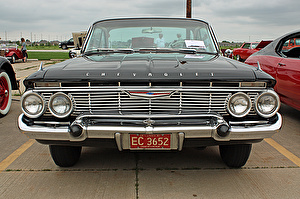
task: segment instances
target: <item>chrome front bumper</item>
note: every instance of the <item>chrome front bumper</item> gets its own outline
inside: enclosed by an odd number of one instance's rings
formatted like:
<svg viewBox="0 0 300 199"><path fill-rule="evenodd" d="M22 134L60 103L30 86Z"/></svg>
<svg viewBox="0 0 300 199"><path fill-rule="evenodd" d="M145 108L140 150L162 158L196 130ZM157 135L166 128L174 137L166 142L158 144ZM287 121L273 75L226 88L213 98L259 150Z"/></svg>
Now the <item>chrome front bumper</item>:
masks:
<svg viewBox="0 0 300 199"><path fill-rule="evenodd" d="M216 115L209 115L211 117L215 119L213 123L209 123L209 119L206 125L197 125L179 126L175 125L171 126L154 126L149 125L139 126L109 126L93 124L88 126L83 120L88 118L91 116L80 116L74 121L72 125L79 125L82 129L82 133L78 136L73 136L70 132L70 125L53 126L37 125L39 124L27 125L23 120L24 114L21 114L18 119L18 126L22 133L32 139L45 140L78 142L86 140L87 138L106 139L115 139L118 146L119 150L126 149L130 149L129 138L129 134L171 134L173 138L172 137L171 149L181 150L184 139L212 138L217 141L231 141L254 140L264 139L265 138L270 137L274 134L279 131L282 125L282 116L277 112L276 120L271 123L258 123L254 121L244 121L237 123L227 124L225 120L220 116ZM218 133L218 127L225 124L229 126L228 136L220 136ZM203 117L209 117L207 115L203 115ZM155 121L155 118L150 117ZM92 117L98 117L93 115Z"/></svg>

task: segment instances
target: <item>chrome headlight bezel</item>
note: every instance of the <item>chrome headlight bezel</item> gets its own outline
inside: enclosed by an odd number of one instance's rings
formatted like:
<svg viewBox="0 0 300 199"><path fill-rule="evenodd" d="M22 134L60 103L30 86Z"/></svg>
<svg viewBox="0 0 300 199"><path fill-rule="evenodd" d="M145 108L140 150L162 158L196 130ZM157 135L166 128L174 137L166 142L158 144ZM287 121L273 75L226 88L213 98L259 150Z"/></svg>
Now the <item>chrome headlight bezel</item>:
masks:
<svg viewBox="0 0 300 199"><path fill-rule="evenodd" d="M238 93L233 94L229 99L227 103L227 111L233 116L239 118L246 116L250 112L252 105L252 103L250 97L246 94L242 92L238 92ZM242 101L246 103L246 108L244 108L244 110L237 112L234 108L234 102L240 103L236 101L238 100L244 100Z"/></svg>
<svg viewBox="0 0 300 199"><path fill-rule="evenodd" d="M44 113L46 109L46 105L45 100L42 96L37 93L30 91L23 94L21 100L21 108L23 112L27 117L32 118L36 118L40 117ZM33 105L41 105L41 107L36 110L38 111L32 112L28 109L28 104L25 104L30 102L29 101L30 97L34 97L36 101ZM32 105L32 102L29 103L31 103Z"/></svg>
<svg viewBox="0 0 300 199"><path fill-rule="evenodd" d="M269 118L275 115L278 111L280 107L280 99L276 92L272 90L268 90L260 94L255 100L255 110L257 113L259 115L265 118ZM273 104L274 107L268 111L264 111L262 110L263 108L261 105L263 97L269 97L270 100L270 97L274 99Z"/></svg>
<svg viewBox="0 0 300 199"><path fill-rule="evenodd" d="M52 115L58 118L63 118L67 117L72 113L73 109L73 104L72 97L62 92L58 92L54 94L50 97L48 104L49 111L50 111ZM53 100L58 100L62 100L60 105L63 106L64 102L65 103L69 104L69 106L64 108L67 109L62 112L61 113L57 111L57 108L55 108L53 103L57 103L57 101L56 102ZM60 99L59 98L59 97L63 97Z"/></svg>

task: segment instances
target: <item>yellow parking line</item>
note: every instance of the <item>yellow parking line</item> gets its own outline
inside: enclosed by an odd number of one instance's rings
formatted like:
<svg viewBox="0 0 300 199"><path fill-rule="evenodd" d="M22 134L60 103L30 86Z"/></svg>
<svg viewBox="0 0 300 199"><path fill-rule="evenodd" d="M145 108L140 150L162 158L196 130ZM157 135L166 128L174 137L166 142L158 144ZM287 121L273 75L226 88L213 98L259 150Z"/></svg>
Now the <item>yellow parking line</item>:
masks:
<svg viewBox="0 0 300 199"><path fill-rule="evenodd" d="M278 151L283 155L286 157L298 166L300 167L300 158L295 155L276 142L273 139L269 138L265 138L264 140L270 145Z"/></svg>
<svg viewBox="0 0 300 199"><path fill-rule="evenodd" d="M31 146L35 143L35 140L33 139L31 139L29 140L21 146L5 159L1 162L0 163L0 173L2 172L11 164L23 153Z"/></svg>

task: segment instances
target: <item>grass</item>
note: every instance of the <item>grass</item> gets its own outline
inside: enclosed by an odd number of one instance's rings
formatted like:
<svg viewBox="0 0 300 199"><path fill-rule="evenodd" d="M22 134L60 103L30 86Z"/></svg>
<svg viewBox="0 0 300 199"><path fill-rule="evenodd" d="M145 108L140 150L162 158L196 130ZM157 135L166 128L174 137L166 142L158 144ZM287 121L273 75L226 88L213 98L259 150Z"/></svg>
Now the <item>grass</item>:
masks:
<svg viewBox="0 0 300 199"><path fill-rule="evenodd" d="M28 58L31 59L45 60L58 59L60 60L69 59L69 55L68 52L28 52Z"/></svg>
<svg viewBox="0 0 300 199"><path fill-rule="evenodd" d="M58 47L60 46L33 46L27 45L27 50L60 50L62 49Z"/></svg>

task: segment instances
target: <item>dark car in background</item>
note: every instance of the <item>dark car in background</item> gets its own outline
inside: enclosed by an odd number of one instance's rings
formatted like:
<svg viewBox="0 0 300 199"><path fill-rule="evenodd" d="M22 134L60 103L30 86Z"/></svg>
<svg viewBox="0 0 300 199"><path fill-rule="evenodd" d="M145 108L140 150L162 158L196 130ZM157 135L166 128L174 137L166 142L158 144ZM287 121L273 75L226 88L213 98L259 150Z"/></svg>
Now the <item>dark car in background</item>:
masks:
<svg viewBox="0 0 300 199"><path fill-rule="evenodd" d="M16 61L17 60L22 59L23 61L23 57L24 58L22 53L21 50L18 49L18 45L16 44L4 44L6 45L1 45L0 48L0 56L6 57L11 63L15 63Z"/></svg>
<svg viewBox="0 0 300 199"><path fill-rule="evenodd" d="M245 63L252 65L259 68L273 76L277 81L276 85L274 89L279 95L282 102L288 105L293 107L298 110L300 110L300 38L300 30L283 35L275 40L270 44L260 51L254 54L247 59Z"/></svg>
<svg viewBox="0 0 300 199"><path fill-rule="evenodd" d="M11 106L12 100L12 90L18 90L19 87L16 79L14 70L12 66L8 60L6 59L8 58L2 57L0 55L0 117L2 117L6 115L9 111Z"/></svg>
<svg viewBox="0 0 300 199"><path fill-rule="evenodd" d="M64 41L59 43L59 48L61 48L65 50L66 49L70 48L74 48L74 41L72 37L71 39L70 39L66 41Z"/></svg>
<svg viewBox="0 0 300 199"><path fill-rule="evenodd" d="M280 104L279 98L273 89L276 82L274 78L262 71L238 61L221 56L217 40L212 28L207 22L195 19L177 18L124 18L98 21L91 26L82 49L82 56L43 68L26 78L23 82L26 88L21 100L22 113L19 117L18 124L21 131L30 138L35 139L40 143L49 145L52 158L57 165L64 167L73 166L79 159L83 146L111 147L121 150L146 151L180 151L187 147L219 146L221 158L230 167L241 167L247 162L253 143L259 142L277 132L281 128L282 118L278 111Z"/></svg>
<svg viewBox="0 0 300 199"><path fill-rule="evenodd" d="M233 56L235 56L238 61L244 62L249 56L265 47L267 45L273 41L262 41L260 42L252 42L241 44L243 45L239 48L237 48L233 49Z"/></svg>

